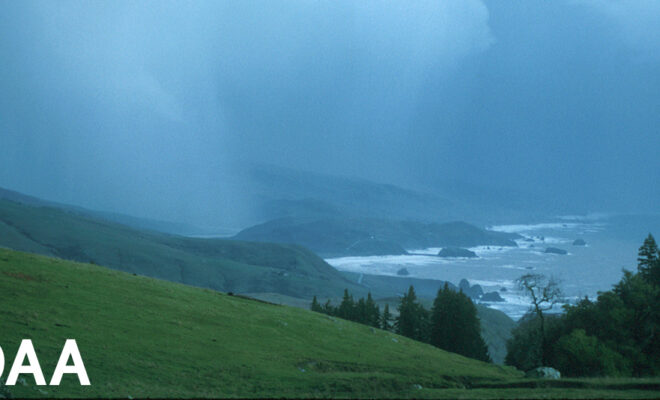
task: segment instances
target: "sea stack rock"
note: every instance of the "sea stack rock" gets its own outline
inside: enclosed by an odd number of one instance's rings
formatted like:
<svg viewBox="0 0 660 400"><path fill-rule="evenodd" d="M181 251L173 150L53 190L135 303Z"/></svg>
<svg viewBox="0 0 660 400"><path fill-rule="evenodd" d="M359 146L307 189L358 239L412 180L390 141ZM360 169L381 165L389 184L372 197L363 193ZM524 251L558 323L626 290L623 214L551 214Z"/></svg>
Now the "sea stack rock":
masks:
<svg viewBox="0 0 660 400"><path fill-rule="evenodd" d="M552 247L548 247L547 249L546 247L545 253L553 254L564 255L568 254L569 253L565 250L557 248Z"/></svg>
<svg viewBox="0 0 660 400"><path fill-rule="evenodd" d="M444 247L438 254L438 256L448 258L454 258L458 257L469 258L477 258L477 254L467 249L456 247Z"/></svg>
<svg viewBox="0 0 660 400"><path fill-rule="evenodd" d="M464 292L464 293L470 289L470 285L468 280L464 278L459 282L458 288Z"/></svg>
<svg viewBox="0 0 660 400"><path fill-rule="evenodd" d="M459 290L463 292L467 296L475 300L479 299L484 294L483 290L481 286L477 284L471 286L468 280L464 278L459 283Z"/></svg>
<svg viewBox="0 0 660 400"><path fill-rule="evenodd" d="M397 271L397 275L402 276L408 276L409 274L408 270L404 267L405 268L402 268Z"/></svg>
<svg viewBox="0 0 660 400"><path fill-rule="evenodd" d="M503 302L505 301L500 295L498 292L489 292L484 294L481 298L481 301L486 302Z"/></svg>

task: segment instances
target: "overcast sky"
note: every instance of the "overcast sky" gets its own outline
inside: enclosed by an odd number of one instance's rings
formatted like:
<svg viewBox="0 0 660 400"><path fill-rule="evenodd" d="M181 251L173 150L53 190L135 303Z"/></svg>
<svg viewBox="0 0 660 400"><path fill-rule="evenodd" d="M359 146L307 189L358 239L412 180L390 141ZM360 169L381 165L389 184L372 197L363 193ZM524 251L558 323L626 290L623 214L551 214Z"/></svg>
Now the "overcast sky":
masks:
<svg viewBox="0 0 660 400"><path fill-rule="evenodd" d="M660 4L657 0L447 1L242 0L238 1L145 2L31 1L3 2L0 6L0 186L54 200L95 208L166 219L202 218L189 210L209 208L230 190L221 181L231 161L263 162L300 169L353 176L441 192L443 181L450 180L508 188L573 201L596 211L660 211Z"/></svg>

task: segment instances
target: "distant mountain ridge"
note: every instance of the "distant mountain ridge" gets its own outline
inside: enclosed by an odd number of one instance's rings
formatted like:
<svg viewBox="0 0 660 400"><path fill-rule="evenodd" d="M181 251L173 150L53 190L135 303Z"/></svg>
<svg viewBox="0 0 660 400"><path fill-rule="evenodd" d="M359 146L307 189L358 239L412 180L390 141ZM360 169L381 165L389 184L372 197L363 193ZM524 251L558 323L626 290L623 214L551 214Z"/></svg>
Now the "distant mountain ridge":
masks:
<svg viewBox="0 0 660 400"><path fill-rule="evenodd" d="M199 233L201 228L189 224L138 217L120 213L91 210L86 208L43 199L0 187L0 199L8 200L32 206L51 207L69 211L80 215L105 220L109 222L114 222L140 229L173 234Z"/></svg>
<svg viewBox="0 0 660 400"><path fill-rule="evenodd" d="M281 243L292 243L301 245L325 257L401 254L406 254L406 250L451 246L464 247L471 247L483 245L502 246L517 246L515 240L520 235L485 230L461 221L442 223L424 223L412 221L399 221L371 218L345 218L341 217L322 219L288 217L270 221L241 231L234 238L240 240Z"/></svg>
<svg viewBox="0 0 660 400"><path fill-rule="evenodd" d="M259 223L282 217L302 217L325 218L338 216L406 220L429 223L435 221L446 222L456 220L469 220L482 225L493 224L497 221L526 220L545 216L537 211L543 208L553 212L568 207L533 196L512 189L492 188L449 180L424 188L407 188L387 183L379 183L360 178L297 170L269 165L253 164L241 167L240 182L246 191L253 194L253 202L260 204L256 209Z"/></svg>
<svg viewBox="0 0 660 400"><path fill-rule="evenodd" d="M360 293L365 289L348 281L333 268L315 254L300 246L268 243L255 243L218 239L195 239L141 230L81 214L75 211L48 206L32 205L0 198L0 247L58 257L74 261L93 263L124 271L177 282L224 291L245 292L275 292L303 298L310 297L314 294L332 296L338 295L345 287Z"/></svg>
<svg viewBox="0 0 660 400"><path fill-rule="evenodd" d="M170 214L163 218L150 218L131 216L129 212L120 213L93 210L93 207L82 207L51 201L47 201L7 190L0 189L0 197L34 205L47 205L74 211L90 216L131 226L135 228L189 236L220 237L230 236L246 228L284 217L325 219L330 218L369 218L413 221L426 223L462 220L484 225L509 222L513 220L530 220L531 210L535 209L541 200L530 200L522 194L507 190L495 190L462 183L446 182L431 192L420 189L410 189L387 183L380 183L354 177L332 175L261 164L244 163L231 166L218 166L216 180L222 183L223 190L207 211L216 216L210 218L208 214L200 213L185 220ZM213 208L224 210L220 213L214 213ZM186 195L195 196L195 192Z"/></svg>

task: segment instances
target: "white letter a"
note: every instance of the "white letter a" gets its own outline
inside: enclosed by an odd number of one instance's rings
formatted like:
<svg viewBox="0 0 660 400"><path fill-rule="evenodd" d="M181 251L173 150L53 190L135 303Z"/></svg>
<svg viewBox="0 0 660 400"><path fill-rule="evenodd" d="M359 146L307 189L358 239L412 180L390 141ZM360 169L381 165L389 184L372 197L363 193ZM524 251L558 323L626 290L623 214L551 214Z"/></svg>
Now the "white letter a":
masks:
<svg viewBox="0 0 660 400"><path fill-rule="evenodd" d="M77 374L81 385L86 386L91 385L78 348L75 339L67 339L61 354L54 373L50 383L51 386L58 386L60 383L64 373L70 373ZM67 365L70 356L73 362L72 366Z"/></svg>
<svg viewBox="0 0 660 400"><path fill-rule="evenodd" d="M1 346L0 349L0 379L1 377L4 369L5 361L4 356Z"/></svg>
<svg viewBox="0 0 660 400"><path fill-rule="evenodd" d="M15 385L19 374L33 374L37 386L38 385L46 385L46 383L33 346L31 340L27 339L22 340L16 355L13 365L7 378L6 385L11 386ZM26 355L28 359L29 365L22 365Z"/></svg>

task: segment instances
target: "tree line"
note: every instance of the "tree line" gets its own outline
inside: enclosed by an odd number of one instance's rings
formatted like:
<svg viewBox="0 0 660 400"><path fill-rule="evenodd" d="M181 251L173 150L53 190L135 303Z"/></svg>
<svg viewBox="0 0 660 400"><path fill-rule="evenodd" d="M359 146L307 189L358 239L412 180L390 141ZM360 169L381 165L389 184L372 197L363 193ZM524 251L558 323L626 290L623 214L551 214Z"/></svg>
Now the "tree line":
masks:
<svg viewBox="0 0 660 400"><path fill-rule="evenodd" d="M426 309L418 300L413 285L399 300L397 308L398 314L395 318L390 312L389 305L385 304L382 313L369 292L366 299L362 298L355 301L352 295L346 290L339 306L332 306L330 299L322 306L314 295L310 310L394 332L412 339L431 344L442 349L480 360L491 362L487 347L481 335L481 327L476 308L471 299L461 291L455 291L446 284L439 290L430 310Z"/></svg>
<svg viewBox="0 0 660 400"><path fill-rule="evenodd" d="M373 299L371 293L368 294L366 299L362 298L355 302L352 295L345 288L342 300L339 306L332 306L330 299L323 305L319 304L316 295L312 299L311 310L333 316L378 328L389 330L391 326L392 317L389 311L389 307L387 304L382 314L380 309Z"/></svg>
<svg viewBox="0 0 660 400"><path fill-rule="evenodd" d="M609 291L600 292L595 302L586 298L574 305L564 305L565 314L559 315L544 315L540 306L521 320L507 346L508 352L505 362L525 371L543 365L552 366L567 376L657 376L660 372L660 252L653 236L649 234L639 249L637 273L624 270L622 280ZM549 287L552 291L553 282L537 286L537 291Z"/></svg>

